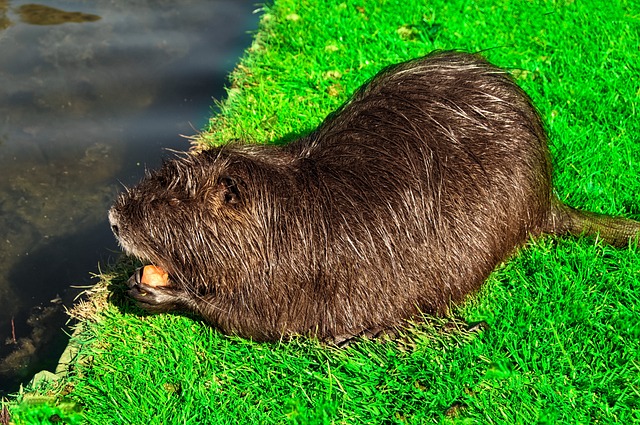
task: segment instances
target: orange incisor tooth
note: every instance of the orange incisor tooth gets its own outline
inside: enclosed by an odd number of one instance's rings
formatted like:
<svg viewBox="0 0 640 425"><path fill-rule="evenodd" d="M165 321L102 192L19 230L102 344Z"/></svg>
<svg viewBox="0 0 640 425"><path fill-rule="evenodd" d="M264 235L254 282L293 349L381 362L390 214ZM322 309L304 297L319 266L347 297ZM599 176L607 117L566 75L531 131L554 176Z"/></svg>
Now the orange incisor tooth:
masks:
<svg viewBox="0 0 640 425"><path fill-rule="evenodd" d="M152 265L148 265L144 267L141 279L141 283L151 286L155 287L162 286L167 286L169 283L168 277L168 273L161 268L157 266Z"/></svg>

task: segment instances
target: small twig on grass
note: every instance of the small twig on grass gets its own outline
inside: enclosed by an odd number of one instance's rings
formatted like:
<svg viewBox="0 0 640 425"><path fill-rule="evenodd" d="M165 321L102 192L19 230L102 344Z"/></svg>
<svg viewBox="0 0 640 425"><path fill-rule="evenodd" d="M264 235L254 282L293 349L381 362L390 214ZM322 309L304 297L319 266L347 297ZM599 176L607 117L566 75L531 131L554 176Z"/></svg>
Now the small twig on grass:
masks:
<svg viewBox="0 0 640 425"><path fill-rule="evenodd" d="M11 342L14 344L17 344L17 342L15 328L14 318L12 315L11 322L12 334L12 338Z"/></svg>

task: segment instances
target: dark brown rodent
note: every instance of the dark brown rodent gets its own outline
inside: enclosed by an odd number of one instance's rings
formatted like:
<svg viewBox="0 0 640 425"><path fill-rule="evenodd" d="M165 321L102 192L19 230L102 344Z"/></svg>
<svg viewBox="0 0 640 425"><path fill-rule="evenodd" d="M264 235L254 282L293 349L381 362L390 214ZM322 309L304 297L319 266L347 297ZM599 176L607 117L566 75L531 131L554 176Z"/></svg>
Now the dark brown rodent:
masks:
<svg viewBox="0 0 640 425"><path fill-rule="evenodd" d="M560 203L552 193L550 160L543 125L528 96L504 72L475 55L453 52L441 52L387 68L357 91L351 99L309 135L279 147L235 143L169 161L120 196L110 212L111 225L125 251L165 269L170 275L170 286L153 287L140 283L139 272L130 279L130 295L148 312L193 311L224 332L266 341L303 333L334 341L399 325L420 313L441 314L479 288L494 267L530 237L546 233L599 234L606 242L622 246L639 235L640 223L577 211Z"/></svg>

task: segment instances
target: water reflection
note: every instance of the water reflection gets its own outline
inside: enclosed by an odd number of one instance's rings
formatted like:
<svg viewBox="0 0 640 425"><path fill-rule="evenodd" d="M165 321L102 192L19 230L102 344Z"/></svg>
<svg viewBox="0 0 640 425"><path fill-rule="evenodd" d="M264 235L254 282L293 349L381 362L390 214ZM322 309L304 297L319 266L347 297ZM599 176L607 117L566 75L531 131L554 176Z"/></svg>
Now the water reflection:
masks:
<svg viewBox="0 0 640 425"><path fill-rule="evenodd" d="M57 324L50 311L63 299L74 296L66 288L88 283L89 272L97 270L99 260L105 262L116 245L106 221L106 212L121 182L129 185L140 178L145 168L158 166L163 148L186 149L189 143L177 135L192 134L205 123L214 97L223 98L223 80L251 40L247 31L257 26L254 1L222 0L186 0L182 2L151 0L46 1L47 6L0 0L0 306L0 377L0 392L58 358L45 344L42 322ZM45 364L33 362L39 356Z"/></svg>
<svg viewBox="0 0 640 425"><path fill-rule="evenodd" d="M86 13L66 11L39 4L26 4L17 8L17 11L20 17L23 22L35 25L56 25L73 22L77 23L98 21L100 17L96 15Z"/></svg>
<svg viewBox="0 0 640 425"><path fill-rule="evenodd" d="M8 0L0 0L0 30L2 30L7 28L12 24L7 16L8 6Z"/></svg>

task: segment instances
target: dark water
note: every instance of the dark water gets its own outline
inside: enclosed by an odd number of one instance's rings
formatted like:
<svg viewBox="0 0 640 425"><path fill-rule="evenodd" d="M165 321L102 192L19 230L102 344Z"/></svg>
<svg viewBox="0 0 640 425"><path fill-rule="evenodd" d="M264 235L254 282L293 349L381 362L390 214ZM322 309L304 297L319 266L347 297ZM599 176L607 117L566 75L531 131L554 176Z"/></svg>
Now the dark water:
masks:
<svg viewBox="0 0 640 425"><path fill-rule="evenodd" d="M121 184L130 184L142 177L144 169L159 166L165 148L187 150L190 142L179 135L192 135L205 124L215 99L223 99L226 77L249 44L258 19L254 0L186 0L182 1L138 0L47 1L42 3L0 0L0 394L15 391L18 382L28 380L38 369L53 369L65 344L63 304L69 304L78 290L69 287L92 284L90 273L117 257L117 246L106 221L106 212Z"/></svg>

